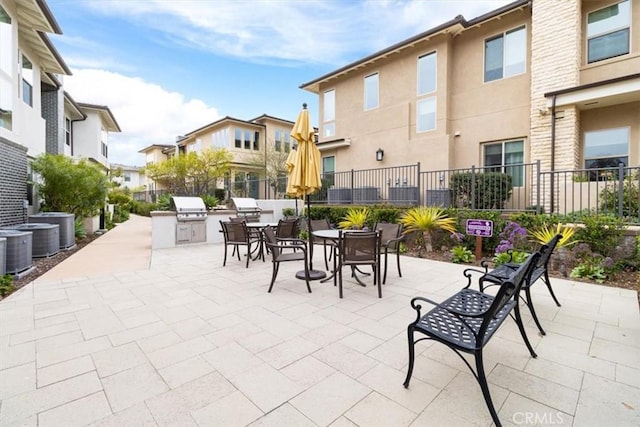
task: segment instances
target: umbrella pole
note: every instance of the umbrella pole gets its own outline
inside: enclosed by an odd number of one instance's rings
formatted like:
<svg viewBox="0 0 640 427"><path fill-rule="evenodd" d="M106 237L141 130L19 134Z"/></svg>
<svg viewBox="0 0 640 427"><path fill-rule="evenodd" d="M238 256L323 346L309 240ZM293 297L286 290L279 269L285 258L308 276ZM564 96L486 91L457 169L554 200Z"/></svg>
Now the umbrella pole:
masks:
<svg viewBox="0 0 640 427"><path fill-rule="evenodd" d="M313 244L311 238L311 231L309 225L307 228L308 233L309 251L309 280L318 280L326 278L326 272L319 270L313 270ZM308 195L306 195L307 203L307 214L308 226L310 223L310 200ZM296 278L303 280L305 280L305 270L296 272Z"/></svg>

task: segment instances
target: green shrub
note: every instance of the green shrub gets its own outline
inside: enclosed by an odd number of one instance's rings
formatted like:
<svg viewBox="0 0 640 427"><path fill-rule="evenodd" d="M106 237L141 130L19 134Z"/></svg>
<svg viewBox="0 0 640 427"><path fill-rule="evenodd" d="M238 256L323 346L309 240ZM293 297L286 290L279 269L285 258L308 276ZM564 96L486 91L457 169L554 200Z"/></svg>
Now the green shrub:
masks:
<svg viewBox="0 0 640 427"><path fill-rule="evenodd" d="M283 216L287 217L291 217L295 216L296 212L294 208L283 208L282 211Z"/></svg>
<svg viewBox="0 0 640 427"><path fill-rule="evenodd" d="M588 244L592 251L607 256L612 254L615 247L619 244L624 233L625 228L623 219L611 215L594 214L581 217L584 227L578 228L575 234L574 239Z"/></svg>
<svg viewBox="0 0 640 427"><path fill-rule="evenodd" d="M82 239L86 237L87 235L82 219L78 218L76 218L74 223L75 237L76 240Z"/></svg>
<svg viewBox="0 0 640 427"><path fill-rule="evenodd" d="M9 275L2 275L4 276L0 276L0 297L4 297L10 294L15 291L15 287L13 284L13 276Z"/></svg>
<svg viewBox="0 0 640 427"><path fill-rule="evenodd" d="M226 197L226 190L224 189L215 189L214 192L214 196L220 201L224 201Z"/></svg>
<svg viewBox="0 0 640 427"><path fill-rule="evenodd" d="M211 195L203 195L201 197L207 209L212 209L217 206L218 206L220 200L216 197Z"/></svg>
<svg viewBox="0 0 640 427"><path fill-rule="evenodd" d="M624 178L622 201L622 215L625 217L640 218L640 207L638 201L640 198L640 194L637 183L638 179L629 175ZM600 193L600 209L604 212L616 214L618 213L618 182L612 182L613 185L607 184L604 189Z"/></svg>
<svg viewBox="0 0 640 427"><path fill-rule="evenodd" d="M586 279L594 281L598 283L603 283L607 277L605 273L603 268L600 266L588 263L580 264L573 269L570 274L570 277L575 278L579 278Z"/></svg>
<svg viewBox="0 0 640 427"><path fill-rule="evenodd" d="M450 249L451 255L451 261L454 263L463 263L467 264L472 262L474 258L474 254L469 249L462 245L458 245Z"/></svg>
<svg viewBox="0 0 640 427"><path fill-rule="evenodd" d="M150 212L154 210L158 210L158 205L154 203L147 202L141 201L135 201L135 199L132 203L132 213L139 215L148 217L150 216Z"/></svg>
<svg viewBox="0 0 640 427"><path fill-rule="evenodd" d="M512 251L499 253L494 256L493 261L496 266L502 265L508 262L518 263L519 264L525 261L529 254L526 252L514 250Z"/></svg>
<svg viewBox="0 0 640 427"><path fill-rule="evenodd" d="M165 193L158 196L156 204L157 204L158 210L166 211L170 210L171 204L171 194Z"/></svg>
<svg viewBox="0 0 640 427"><path fill-rule="evenodd" d="M450 183L450 188L453 192L456 207L474 209L502 209L512 193L512 177L504 173L493 172L475 173L475 186L473 180L473 174L470 172L456 173L451 176Z"/></svg>

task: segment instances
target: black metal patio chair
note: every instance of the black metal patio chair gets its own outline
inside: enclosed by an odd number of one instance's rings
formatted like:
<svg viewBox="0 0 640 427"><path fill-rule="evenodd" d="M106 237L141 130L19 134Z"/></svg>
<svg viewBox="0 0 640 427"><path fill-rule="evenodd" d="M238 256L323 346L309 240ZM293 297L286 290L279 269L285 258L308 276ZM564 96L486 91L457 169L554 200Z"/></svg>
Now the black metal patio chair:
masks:
<svg viewBox="0 0 640 427"><path fill-rule="evenodd" d="M272 256L272 277L268 292L270 293L275 282L281 262L298 261L303 261L305 268L305 281L309 294L311 291L309 280L309 270L306 243L302 240L289 238L285 240L278 239L274 231L271 227L266 227L263 232L266 245Z"/></svg>
<svg viewBox="0 0 640 427"><path fill-rule="evenodd" d="M334 255L336 247L336 242L332 240L315 237L312 233L315 231L326 230L330 230L331 228L329 220L325 218L326 219L312 220L314 219L308 221L308 225L309 237L310 245L323 244L325 266L326 270L329 270L329 266L328 261L331 260ZM312 254L313 250L310 246L310 251Z"/></svg>
<svg viewBox="0 0 640 427"><path fill-rule="evenodd" d="M502 426L492 402L483 364L483 350L507 317L513 317L532 358L537 356L527 337L521 317L517 300L520 290L530 277L540 254L535 252L520 266L509 279L502 282L494 296L470 288L473 270L463 272L468 280L467 286L441 303L422 297L416 297L411 300L411 305L417 312L416 320L408 325L409 365L404 387L408 389L414 366L415 344L420 341L430 339L444 344L456 353L471 371L479 384L487 407L496 426ZM473 355L475 360L475 370L463 356L462 352ZM423 316L421 302L431 303L434 307ZM418 332L426 336L415 340L414 334Z"/></svg>
<svg viewBox="0 0 640 427"><path fill-rule="evenodd" d="M226 266L227 254L228 247L232 246L234 250L232 257L235 253L240 261L240 253L239 246L247 246L246 261L246 267L248 268L252 252L256 250L259 250L262 243L260 235L257 236L249 232L244 221L237 222L225 221L220 221L224 239L224 257L223 266Z"/></svg>
<svg viewBox="0 0 640 427"><path fill-rule="evenodd" d="M340 299L343 298L343 280L342 269L345 265L351 267L352 275L360 285L364 285L356 275L358 266L367 265L371 266L373 270L373 284L378 287L378 297L382 298L382 291L380 269L381 231L340 231L339 236L337 253L334 259L334 287L338 281Z"/></svg>
<svg viewBox="0 0 640 427"><path fill-rule="evenodd" d="M402 277L400 265L400 244L404 239L402 232L402 225L393 223L381 223L375 223L374 230L377 231L381 231L381 248L384 254L384 266L382 283L386 284L388 255L389 253L396 254L396 260L398 273L399 277Z"/></svg>

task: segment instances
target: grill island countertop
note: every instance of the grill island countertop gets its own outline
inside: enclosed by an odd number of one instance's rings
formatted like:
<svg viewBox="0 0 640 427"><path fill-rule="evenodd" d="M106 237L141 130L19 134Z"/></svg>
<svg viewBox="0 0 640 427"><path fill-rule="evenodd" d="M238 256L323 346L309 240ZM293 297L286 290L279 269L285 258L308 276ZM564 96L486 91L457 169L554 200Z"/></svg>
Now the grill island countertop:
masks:
<svg viewBox="0 0 640 427"><path fill-rule="evenodd" d="M176 217L178 221L205 221L207 217L207 209L201 197L181 197L175 196L171 198L171 207L176 211Z"/></svg>

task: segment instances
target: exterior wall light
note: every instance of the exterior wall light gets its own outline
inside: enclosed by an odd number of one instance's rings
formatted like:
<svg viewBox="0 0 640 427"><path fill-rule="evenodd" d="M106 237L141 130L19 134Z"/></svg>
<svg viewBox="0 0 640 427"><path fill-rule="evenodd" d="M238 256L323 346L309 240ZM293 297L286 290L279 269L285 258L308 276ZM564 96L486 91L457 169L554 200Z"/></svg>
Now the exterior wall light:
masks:
<svg viewBox="0 0 640 427"><path fill-rule="evenodd" d="M376 161L382 161L384 156L384 152L380 147L376 152Z"/></svg>

